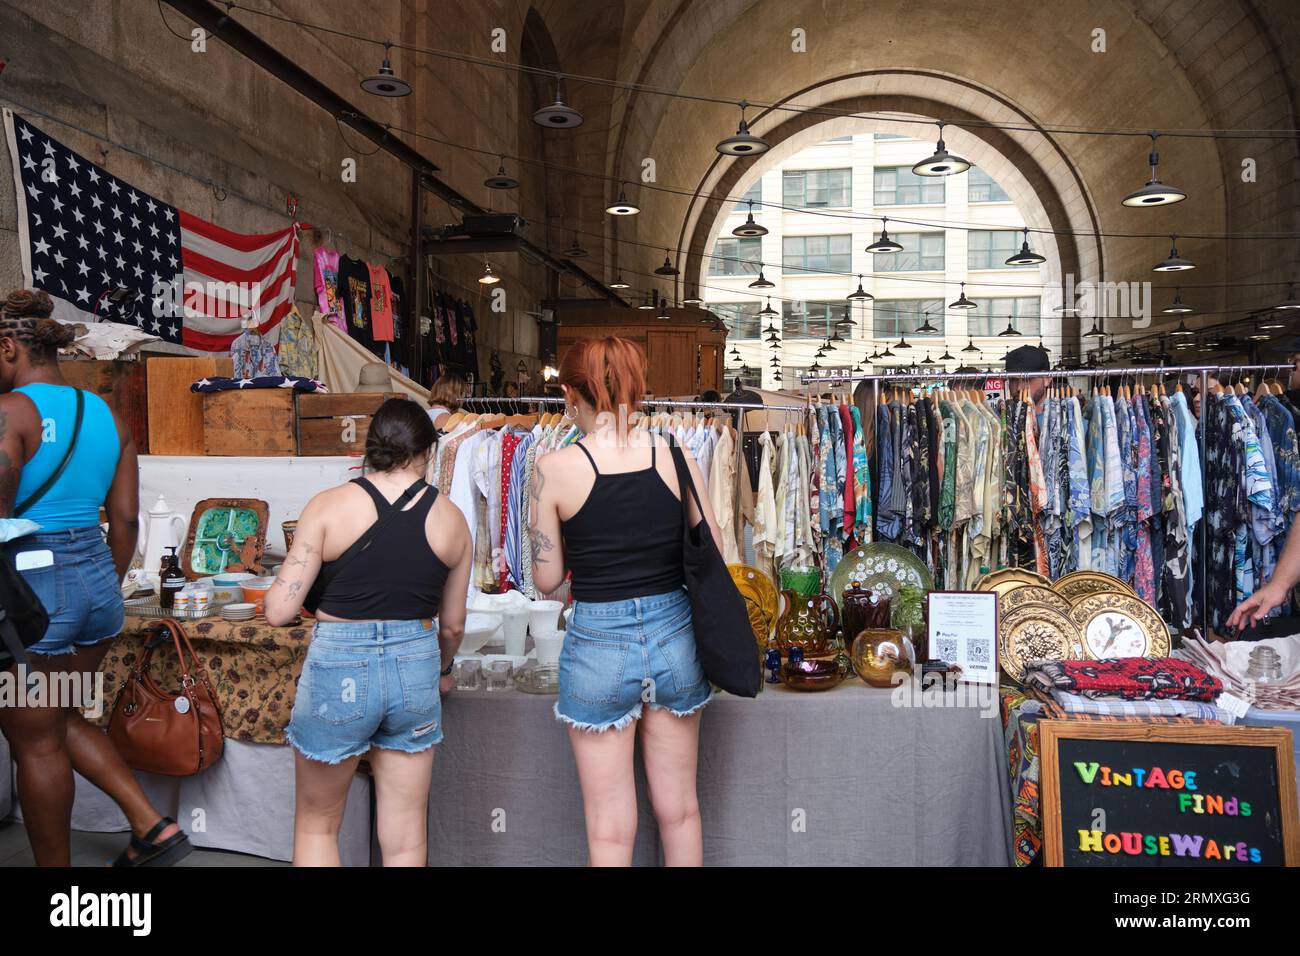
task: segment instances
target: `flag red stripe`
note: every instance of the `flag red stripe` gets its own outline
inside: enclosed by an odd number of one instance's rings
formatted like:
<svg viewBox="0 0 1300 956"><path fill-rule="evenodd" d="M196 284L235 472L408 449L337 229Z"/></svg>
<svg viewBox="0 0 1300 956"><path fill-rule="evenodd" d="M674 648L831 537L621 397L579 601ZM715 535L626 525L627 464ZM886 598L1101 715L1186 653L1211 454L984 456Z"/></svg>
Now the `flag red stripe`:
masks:
<svg viewBox="0 0 1300 956"><path fill-rule="evenodd" d="M292 259L293 245L292 240L282 248L278 249L261 265L252 269L240 269L198 253L188 247L182 246L182 262L185 269L199 273L219 282L253 283L262 281L268 276L286 268L285 258L287 254Z"/></svg>
<svg viewBox="0 0 1300 956"><path fill-rule="evenodd" d="M217 335L200 332L188 326L182 328L182 344L187 347L205 351L228 351L231 344L240 333L238 328L230 335ZM272 314L271 318L261 324L258 328L259 333L266 334L279 324L294 304L291 299L280 304Z"/></svg>
<svg viewBox="0 0 1300 956"><path fill-rule="evenodd" d="M197 312L216 320L227 319L237 322L243 316L243 308L238 301L210 296L206 292L199 294L195 291L185 290L183 297L183 302L188 310ZM292 283L295 277L291 272L286 271L270 283L261 286L261 293L257 305L262 306L276 298L280 295L286 283Z"/></svg>
<svg viewBox="0 0 1300 956"><path fill-rule="evenodd" d="M293 236L296 231L296 226L266 234L247 234L235 233L179 209L181 227L242 252L250 252Z"/></svg>

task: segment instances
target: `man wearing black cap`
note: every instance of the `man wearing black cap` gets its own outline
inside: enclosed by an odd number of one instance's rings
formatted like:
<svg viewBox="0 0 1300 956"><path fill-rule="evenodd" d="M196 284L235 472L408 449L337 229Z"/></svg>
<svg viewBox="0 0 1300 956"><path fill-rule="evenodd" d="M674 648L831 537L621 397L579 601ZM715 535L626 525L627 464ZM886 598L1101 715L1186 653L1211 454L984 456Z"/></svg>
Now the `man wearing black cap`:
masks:
<svg viewBox="0 0 1300 956"><path fill-rule="evenodd" d="M1050 362L1045 351L1037 346L1024 345L1011 351L1006 357L1005 364L1007 373L1050 372ZM1050 380L1048 377L1008 380L1007 394L1012 394L1026 389L1034 406L1037 411L1047 393Z"/></svg>

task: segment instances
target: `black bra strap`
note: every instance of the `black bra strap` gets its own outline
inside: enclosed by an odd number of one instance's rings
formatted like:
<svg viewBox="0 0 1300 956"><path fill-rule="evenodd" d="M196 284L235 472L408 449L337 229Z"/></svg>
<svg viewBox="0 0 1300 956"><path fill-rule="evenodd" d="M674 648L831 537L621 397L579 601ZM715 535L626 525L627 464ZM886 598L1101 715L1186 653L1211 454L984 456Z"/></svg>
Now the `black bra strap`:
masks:
<svg viewBox="0 0 1300 956"><path fill-rule="evenodd" d="M599 476L600 472L593 457L589 452L582 444L581 442L573 442L586 456L589 460L596 474Z"/></svg>
<svg viewBox="0 0 1300 956"><path fill-rule="evenodd" d="M377 489L369 479L363 476L355 478L351 482L364 489L372 499L376 508L377 515L381 515L392 506Z"/></svg>

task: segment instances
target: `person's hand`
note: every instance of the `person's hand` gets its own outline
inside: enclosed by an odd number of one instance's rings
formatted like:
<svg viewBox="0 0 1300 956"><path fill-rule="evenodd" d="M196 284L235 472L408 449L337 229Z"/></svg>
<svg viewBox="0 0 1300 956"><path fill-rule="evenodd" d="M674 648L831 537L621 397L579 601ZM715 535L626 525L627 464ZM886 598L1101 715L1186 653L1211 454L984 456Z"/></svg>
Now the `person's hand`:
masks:
<svg viewBox="0 0 1300 956"><path fill-rule="evenodd" d="M1252 626L1259 622L1274 608L1286 601L1287 593L1285 589L1275 587L1270 581L1236 607L1225 623L1228 628L1242 628Z"/></svg>
<svg viewBox="0 0 1300 956"><path fill-rule="evenodd" d="M454 691L456 684L454 675L440 676L439 689L440 695L444 696Z"/></svg>

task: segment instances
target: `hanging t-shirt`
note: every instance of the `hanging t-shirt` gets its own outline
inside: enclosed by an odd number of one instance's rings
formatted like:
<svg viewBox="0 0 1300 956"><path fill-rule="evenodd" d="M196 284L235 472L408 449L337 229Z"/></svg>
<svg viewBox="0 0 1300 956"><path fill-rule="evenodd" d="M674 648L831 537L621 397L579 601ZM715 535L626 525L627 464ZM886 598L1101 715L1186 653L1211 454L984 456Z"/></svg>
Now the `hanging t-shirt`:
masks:
<svg viewBox="0 0 1300 956"><path fill-rule="evenodd" d="M343 331L347 331L339 301L338 290L338 273L340 256L336 250L320 246L314 253L314 278L318 307L327 320Z"/></svg>
<svg viewBox="0 0 1300 956"><path fill-rule="evenodd" d="M371 299L369 270L365 262L342 255L339 260L338 275L339 290L346 324L346 331L350 337L360 342L370 351L375 351L370 311Z"/></svg>
<svg viewBox="0 0 1300 956"><path fill-rule="evenodd" d="M368 263L369 277L371 326L374 342L393 342L393 324L392 293L389 275L384 267Z"/></svg>
<svg viewBox="0 0 1300 956"><path fill-rule="evenodd" d="M304 318L295 306L281 323L278 347L278 354L281 373L287 376L297 376L315 379L319 375L315 327L311 321Z"/></svg>
<svg viewBox="0 0 1300 956"><path fill-rule="evenodd" d="M269 376L281 376L281 372L275 347L262 336L255 327L247 329L232 341L230 351L233 368L233 379L250 379Z"/></svg>

